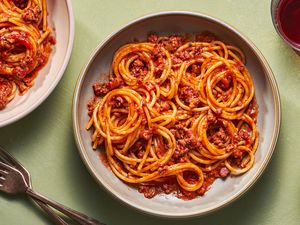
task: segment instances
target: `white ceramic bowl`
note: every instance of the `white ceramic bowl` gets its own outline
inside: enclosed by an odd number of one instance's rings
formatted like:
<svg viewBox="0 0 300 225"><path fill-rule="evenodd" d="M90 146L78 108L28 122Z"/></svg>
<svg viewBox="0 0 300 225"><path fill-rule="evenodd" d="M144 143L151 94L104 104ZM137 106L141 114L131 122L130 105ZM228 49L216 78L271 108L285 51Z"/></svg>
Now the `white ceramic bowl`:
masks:
<svg viewBox="0 0 300 225"><path fill-rule="evenodd" d="M5 109L0 111L0 127L10 124L24 117L35 109L47 98L54 89L62 77L69 61L73 45L74 35L74 19L71 0L47 0L49 16L48 17L49 26L55 28L56 45L54 46L47 65L40 71L38 76L35 80L34 86L23 96L17 96L7 105Z"/></svg>
<svg viewBox="0 0 300 225"><path fill-rule="evenodd" d="M73 107L73 123L74 133L80 154L89 171L101 185L117 198L131 206L144 212L154 215L174 218L201 215L218 209L237 199L251 187L263 172L271 157L277 140L280 126L280 102L278 90L274 76L265 59L253 43L235 29L221 21L206 15L189 12L162 12L146 16L129 23L116 32L107 37L95 50L80 75L74 92ZM141 40L145 40L148 34L152 32L162 35L197 33L203 31L211 31L224 41L237 46L244 52L247 60L246 65L253 77L255 85L256 96L259 106L258 128L260 133L260 144L257 152L254 166L247 173L237 177L229 177L225 181L218 179L204 196L189 201L185 201L177 198L175 196L162 194L151 199L147 199L135 189L130 187L117 178L99 159L98 152L93 150L91 146L91 131L87 131L85 128L89 118L87 112L87 104L93 95L92 84L99 79L105 80L109 70L114 52L121 46L136 39Z"/></svg>

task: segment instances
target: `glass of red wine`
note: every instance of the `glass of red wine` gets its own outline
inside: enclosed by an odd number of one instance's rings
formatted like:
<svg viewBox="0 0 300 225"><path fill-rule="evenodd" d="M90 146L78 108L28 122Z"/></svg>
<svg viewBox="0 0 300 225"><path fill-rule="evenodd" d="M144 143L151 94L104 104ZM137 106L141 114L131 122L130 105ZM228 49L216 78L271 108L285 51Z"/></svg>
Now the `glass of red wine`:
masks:
<svg viewBox="0 0 300 225"><path fill-rule="evenodd" d="M282 38L285 42L289 44L292 48L296 50L299 55L300 51L300 0L272 0L271 7L271 11L273 23L277 32Z"/></svg>

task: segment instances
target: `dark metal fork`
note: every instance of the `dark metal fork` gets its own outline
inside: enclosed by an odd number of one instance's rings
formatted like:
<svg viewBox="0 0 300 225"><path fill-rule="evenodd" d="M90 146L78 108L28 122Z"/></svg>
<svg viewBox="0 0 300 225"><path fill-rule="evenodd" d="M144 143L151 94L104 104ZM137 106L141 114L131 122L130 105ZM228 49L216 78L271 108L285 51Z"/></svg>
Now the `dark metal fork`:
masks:
<svg viewBox="0 0 300 225"><path fill-rule="evenodd" d="M25 169L19 161L18 161L12 156L7 152L0 146L0 161L9 165L17 169L23 176L24 180L29 187L32 188L31 180L29 172ZM32 199L53 219L53 221L58 225L68 225L60 216L56 214L54 210L52 209L47 205L40 201L33 198Z"/></svg>
<svg viewBox="0 0 300 225"><path fill-rule="evenodd" d="M74 210L62 205L62 204L58 203L43 196L32 190L32 189L26 182L21 172L15 168L3 162L0 162L0 191L7 192L5 193L14 194L25 193L33 198L46 204L56 209L69 217L80 224L85 225L106 225L94 219Z"/></svg>

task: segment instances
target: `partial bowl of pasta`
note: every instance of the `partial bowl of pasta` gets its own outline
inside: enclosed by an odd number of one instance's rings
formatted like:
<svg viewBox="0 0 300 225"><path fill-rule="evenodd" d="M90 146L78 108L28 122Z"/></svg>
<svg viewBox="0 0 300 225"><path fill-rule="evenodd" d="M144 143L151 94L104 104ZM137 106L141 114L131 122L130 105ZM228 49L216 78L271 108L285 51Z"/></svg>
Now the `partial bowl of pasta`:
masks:
<svg viewBox="0 0 300 225"><path fill-rule="evenodd" d="M242 196L256 181L264 171L274 151L280 127L280 98L275 78L266 60L252 42L234 28L218 19L198 13L177 11L169 11L148 15L131 22L109 36L98 45L80 74L75 88L73 102L73 126L76 143L83 161L94 178L111 194L125 203L139 210L153 215L171 218L180 218L206 214L221 208Z"/></svg>
<svg viewBox="0 0 300 225"><path fill-rule="evenodd" d="M73 45L74 33L74 21L71 1L67 0L61 1L38 0L18 1L4 1L0 0L0 49L1 47L0 59L0 127L10 124L22 118L27 115L40 105L52 92L62 77L69 61Z"/></svg>

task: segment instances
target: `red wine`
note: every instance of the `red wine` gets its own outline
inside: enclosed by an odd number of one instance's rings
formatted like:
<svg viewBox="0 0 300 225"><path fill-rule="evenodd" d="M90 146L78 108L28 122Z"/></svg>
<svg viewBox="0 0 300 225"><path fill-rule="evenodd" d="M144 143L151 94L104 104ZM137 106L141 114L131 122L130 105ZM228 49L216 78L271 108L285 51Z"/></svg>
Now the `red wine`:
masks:
<svg viewBox="0 0 300 225"><path fill-rule="evenodd" d="M296 47L300 47L300 0L282 0L279 4L277 14L277 20L279 28L279 29L284 37L286 39L292 44L296 46Z"/></svg>

